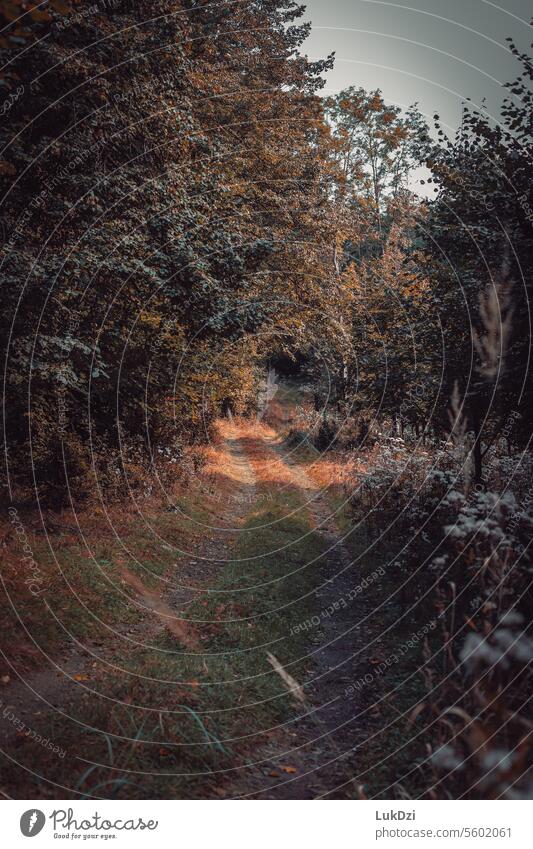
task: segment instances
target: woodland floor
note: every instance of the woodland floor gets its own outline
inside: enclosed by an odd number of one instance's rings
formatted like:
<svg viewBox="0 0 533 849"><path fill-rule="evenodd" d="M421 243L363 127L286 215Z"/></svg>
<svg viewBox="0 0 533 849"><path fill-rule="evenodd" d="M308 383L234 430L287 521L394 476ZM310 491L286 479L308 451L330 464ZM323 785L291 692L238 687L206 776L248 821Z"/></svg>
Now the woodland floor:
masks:
<svg viewBox="0 0 533 849"><path fill-rule="evenodd" d="M323 486L324 468L311 447L290 448L279 422L242 420L219 422L219 436L196 480L173 505L137 505L130 515L107 512L100 525L114 527L108 537L76 517L74 532L64 515L45 542L57 552L50 562L50 591L35 609L8 579L5 583L13 642L3 649L0 721L0 746L4 754L1 788L5 796L18 798L111 797L313 799L322 798L366 798L370 765L377 776L384 716L379 683L346 696L346 688L369 673L387 651L381 639L384 621L396 614L372 615L380 589L378 584L340 605L376 566L361 540L361 530L349 528L340 491ZM87 587L80 576L92 563L80 555L83 542L100 570ZM385 778L373 788L376 795L389 789L391 770L385 767ZM35 741L36 732L66 753L61 756ZM285 427L290 416L290 395L279 407ZM69 585L74 598L59 603L67 592L56 574L58 564L61 579ZM46 548L35 530L34 546Z"/></svg>

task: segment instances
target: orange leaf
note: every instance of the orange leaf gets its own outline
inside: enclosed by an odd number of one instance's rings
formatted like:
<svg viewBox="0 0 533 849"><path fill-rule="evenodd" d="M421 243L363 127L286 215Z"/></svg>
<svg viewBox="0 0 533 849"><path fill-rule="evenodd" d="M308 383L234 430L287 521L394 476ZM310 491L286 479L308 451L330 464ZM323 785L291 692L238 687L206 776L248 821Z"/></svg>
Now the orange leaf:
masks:
<svg viewBox="0 0 533 849"><path fill-rule="evenodd" d="M0 174L11 174L11 175L16 173L16 169L12 164L5 160L0 160Z"/></svg>
<svg viewBox="0 0 533 849"><path fill-rule="evenodd" d="M69 3L65 2L62 0L50 0L50 4L53 9L59 13L65 15L69 14L72 10Z"/></svg>

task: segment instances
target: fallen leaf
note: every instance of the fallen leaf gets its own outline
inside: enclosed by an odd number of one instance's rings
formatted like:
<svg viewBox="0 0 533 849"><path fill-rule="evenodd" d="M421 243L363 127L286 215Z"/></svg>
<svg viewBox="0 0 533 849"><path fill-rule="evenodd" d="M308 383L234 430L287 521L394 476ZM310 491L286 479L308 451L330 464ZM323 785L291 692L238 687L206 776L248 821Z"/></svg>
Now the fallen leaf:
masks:
<svg viewBox="0 0 533 849"><path fill-rule="evenodd" d="M291 766L282 766L281 768L285 773L289 774L293 774L297 773L297 769L295 767Z"/></svg>
<svg viewBox="0 0 533 849"><path fill-rule="evenodd" d="M0 678L0 681L4 684L8 684L10 681L10 675L6 674Z"/></svg>
<svg viewBox="0 0 533 849"><path fill-rule="evenodd" d="M85 681L89 680L88 676L87 675L77 674L73 676L73 679L76 681Z"/></svg>

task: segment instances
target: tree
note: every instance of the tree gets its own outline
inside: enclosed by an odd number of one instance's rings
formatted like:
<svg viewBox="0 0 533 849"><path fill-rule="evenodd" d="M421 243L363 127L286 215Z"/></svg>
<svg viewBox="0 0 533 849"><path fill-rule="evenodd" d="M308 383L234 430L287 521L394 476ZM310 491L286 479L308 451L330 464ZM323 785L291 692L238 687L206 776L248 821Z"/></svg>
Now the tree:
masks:
<svg viewBox="0 0 533 849"><path fill-rule="evenodd" d="M349 87L327 101L326 108L338 145L338 155L344 179L343 191L350 201L364 208L369 207L380 236L382 228L382 217L386 209L386 198L396 197L406 188L409 171L412 164L413 140L416 134L425 130L425 123L415 105L404 114L399 107L386 104L379 89L368 93L362 88Z"/></svg>

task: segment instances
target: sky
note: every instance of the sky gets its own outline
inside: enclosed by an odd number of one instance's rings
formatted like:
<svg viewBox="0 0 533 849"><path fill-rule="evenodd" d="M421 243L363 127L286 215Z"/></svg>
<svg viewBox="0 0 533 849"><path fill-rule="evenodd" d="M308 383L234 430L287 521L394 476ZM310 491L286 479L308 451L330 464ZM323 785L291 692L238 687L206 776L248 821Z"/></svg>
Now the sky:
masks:
<svg viewBox="0 0 533 849"><path fill-rule="evenodd" d="M302 0L307 8L304 18L314 24L311 35L303 48L313 60L336 51L335 68L329 73L325 93L331 93L351 85L382 90L385 100L403 107L418 101L421 110L429 119L437 112L450 132L460 121L461 103L468 97L478 105L485 98L488 111L496 120L503 95L502 84L516 77L519 65L509 52L505 38L512 35L521 49L528 51L533 35L529 22L533 14L532 0L501 0L499 4L482 0L333 0Z"/></svg>

